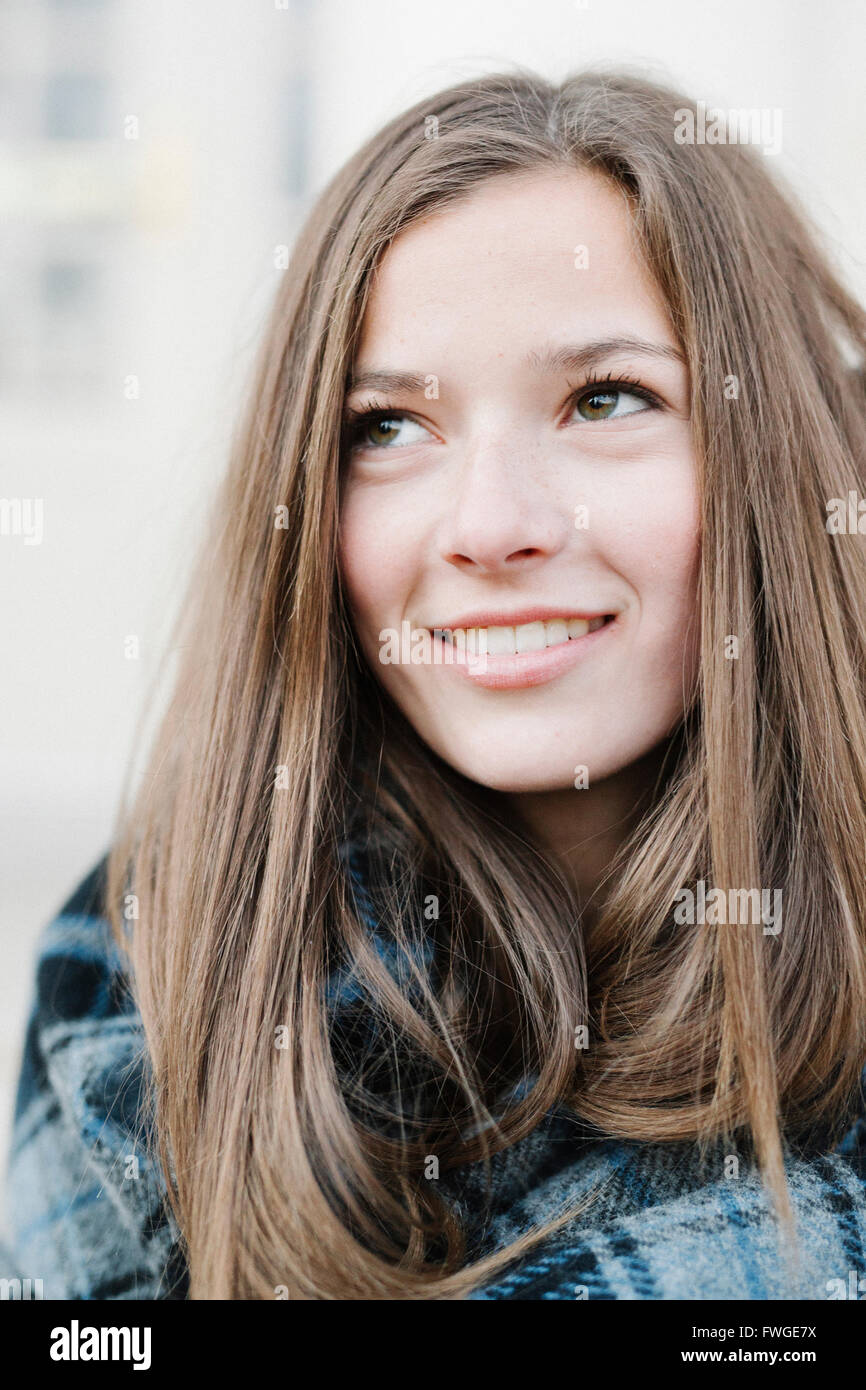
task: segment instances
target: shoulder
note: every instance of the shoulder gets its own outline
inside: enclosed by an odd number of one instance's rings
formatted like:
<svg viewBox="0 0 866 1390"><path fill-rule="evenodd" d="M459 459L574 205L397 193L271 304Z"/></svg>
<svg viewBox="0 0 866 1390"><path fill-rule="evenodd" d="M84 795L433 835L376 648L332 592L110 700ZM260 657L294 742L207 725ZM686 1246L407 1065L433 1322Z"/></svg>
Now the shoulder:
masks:
<svg viewBox="0 0 866 1390"><path fill-rule="evenodd" d="M104 907L107 854L87 874L42 931L37 948L34 1022L41 1029L50 1028L54 1023L122 1015L134 1012L120 952L114 940Z"/></svg>
<svg viewBox="0 0 866 1390"><path fill-rule="evenodd" d="M581 1213L468 1296L477 1300L631 1300L788 1299L826 1300L851 1268L861 1268L866 1247L866 1185L854 1134L834 1151L810 1157L789 1153L786 1162L787 1179L800 1237L801 1264L798 1270L784 1263L777 1240L777 1226L758 1173L718 1146L703 1160L693 1145L662 1145L610 1140L594 1145L537 1184L494 1222L489 1249L500 1249L579 1199L594 1196Z"/></svg>
<svg viewBox="0 0 866 1390"><path fill-rule="evenodd" d="M150 1153L144 1098L148 1063L147 1048L120 947L116 944L105 910L107 854L94 865L43 930L38 944L33 995L20 1070L8 1172L7 1204L13 1256L20 1277L42 1278L46 1298L168 1298L183 1278L177 1250L177 1231L167 1209L162 1176Z"/></svg>
<svg viewBox="0 0 866 1390"><path fill-rule="evenodd" d="M16 1100L15 1125L63 1078L76 1091L87 1088L87 1077L113 1061L120 1051L127 1052L133 1039L143 1046L141 1024L133 999L121 951L114 940L104 907L107 854L92 868L44 928L38 941L33 994Z"/></svg>

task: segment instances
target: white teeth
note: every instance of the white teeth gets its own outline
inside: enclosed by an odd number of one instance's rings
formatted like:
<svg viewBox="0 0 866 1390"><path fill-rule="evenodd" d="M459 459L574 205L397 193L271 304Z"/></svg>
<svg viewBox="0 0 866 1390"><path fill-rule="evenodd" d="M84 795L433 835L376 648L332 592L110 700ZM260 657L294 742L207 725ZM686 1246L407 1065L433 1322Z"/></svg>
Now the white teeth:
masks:
<svg viewBox="0 0 866 1390"><path fill-rule="evenodd" d="M538 621L517 626L514 630L517 652L523 652L543 650L548 644L545 622Z"/></svg>
<svg viewBox="0 0 866 1390"><path fill-rule="evenodd" d="M516 653L515 631L514 627L487 627L488 655L512 654Z"/></svg>
<svg viewBox="0 0 866 1390"><path fill-rule="evenodd" d="M515 654L540 650L582 637L604 625L606 619L602 616L587 620L583 618L556 619L545 622L538 621L516 626L495 626L482 628L450 629L433 629L438 635L464 653L494 655Z"/></svg>

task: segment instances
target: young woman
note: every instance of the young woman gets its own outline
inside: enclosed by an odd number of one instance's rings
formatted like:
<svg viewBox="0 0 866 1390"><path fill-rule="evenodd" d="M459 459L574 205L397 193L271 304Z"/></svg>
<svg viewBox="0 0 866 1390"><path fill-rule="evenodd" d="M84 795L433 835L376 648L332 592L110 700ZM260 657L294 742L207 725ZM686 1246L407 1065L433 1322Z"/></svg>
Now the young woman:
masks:
<svg viewBox="0 0 866 1390"><path fill-rule="evenodd" d="M392 120L335 176L310 213L282 282L227 476L208 524L179 642L181 670L149 767L110 853L50 929L22 1077L12 1188L18 1264L72 1297L302 1298L827 1298L852 1272L866 1276L862 1069L866 1058L866 557L858 530L832 528L833 507L864 487L866 317L830 269L806 220L747 143L682 141L684 97L626 74L578 74L558 86L521 71L461 83Z"/></svg>

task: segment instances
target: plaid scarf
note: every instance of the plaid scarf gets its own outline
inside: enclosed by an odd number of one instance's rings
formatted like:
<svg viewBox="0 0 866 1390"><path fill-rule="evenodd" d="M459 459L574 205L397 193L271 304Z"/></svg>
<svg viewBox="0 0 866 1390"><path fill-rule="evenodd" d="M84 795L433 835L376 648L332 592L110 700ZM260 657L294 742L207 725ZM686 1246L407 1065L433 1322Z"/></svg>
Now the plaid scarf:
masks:
<svg viewBox="0 0 866 1390"><path fill-rule="evenodd" d="M832 1299L866 1295L866 1107L862 1092L857 1117L840 1144L826 1150L786 1154L786 1170L800 1237L800 1263L789 1268L780 1255L775 1223L758 1175L743 1159L737 1167L718 1145L701 1159L696 1146L684 1143L638 1144L590 1133L571 1111L557 1106L529 1136L492 1158L488 1184L480 1162L442 1175L441 1188L467 1224L473 1256L493 1252L583 1195L596 1194L590 1207L470 1295L474 1300L525 1299ZM0 1250L0 1278L40 1280L45 1299L184 1299L189 1281L178 1230L166 1202L163 1175L148 1155L142 1099L148 1057L142 1027L103 909L106 858L102 858L48 925L38 947L35 996L24 1046L7 1179L8 1245ZM332 976L331 1001L358 1009L359 989L349 970ZM356 847L347 846L343 858L363 906L363 862ZM399 961L379 937L367 898L365 916L383 960L402 978Z"/></svg>

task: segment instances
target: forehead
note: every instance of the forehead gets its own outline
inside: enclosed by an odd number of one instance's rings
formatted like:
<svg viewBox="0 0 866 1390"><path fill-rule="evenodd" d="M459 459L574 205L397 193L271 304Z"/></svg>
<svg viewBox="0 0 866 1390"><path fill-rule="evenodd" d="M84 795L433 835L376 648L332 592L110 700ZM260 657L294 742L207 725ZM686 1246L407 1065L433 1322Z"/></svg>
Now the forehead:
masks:
<svg viewBox="0 0 866 1390"><path fill-rule="evenodd" d="M623 193L608 178L574 168L492 177L453 204L421 218L398 235L385 253L374 276L359 345L359 356L391 359L411 343L439 353L496 339L496 353L517 335L522 343L530 337L550 338L555 332L646 331L672 339L665 303L644 262L637 234Z"/></svg>

